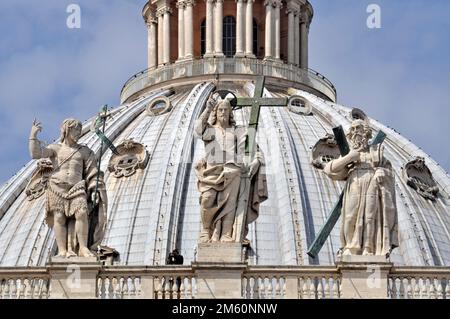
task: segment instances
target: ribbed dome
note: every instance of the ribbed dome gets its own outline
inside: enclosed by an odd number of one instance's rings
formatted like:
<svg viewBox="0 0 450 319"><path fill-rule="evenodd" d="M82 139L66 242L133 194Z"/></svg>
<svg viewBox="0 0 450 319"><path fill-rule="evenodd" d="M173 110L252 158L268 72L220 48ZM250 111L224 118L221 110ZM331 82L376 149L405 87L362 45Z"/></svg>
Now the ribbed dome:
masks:
<svg viewBox="0 0 450 319"><path fill-rule="evenodd" d="M112 153L107 151L102 160L109 201L107 232L103 243L120 251L120 264L151 265L164 264L168 252L177 247L185 257L185 264L193 260L200 227L200 214L199 197L193 165L203 156L203 143L193 136L193 126L215 85L206 81L197 85L174 87L170 90L153 92L133 102L116 108L107 123L106 134L116 146L129 139L144 145L148 153L148 162L129 177L116 177L107 167ZM294 94L304 98L311 107L312 114L306 115L288 108L262 108L258 133L258 142L265 155L269 199L262 204L259 218L250 227L249 237L252 243L250 262L263 265L332 264L339 246L339 222L316 260L310 260L306 252L337 200L343 186L342 182L333 182L318 168L311 164L312 151L317 142L338 125L348 128L352 119L351 109L329 102L304 91L292 89L288 91L266 91L267 96L286 96ZM449 205L450 177L429 157L399 134L370 118L370 124L375 131L381 129L386 133L386 157L392 162L395 172L399 226L400 248L395 250L391 259L395 264L420 265L450 265L450 209ZM0 266L44 265L56 248L53 232L44 222L45 195L30 201L25 192L25 188L36 166L35 160L31 162L0 189ZM408 185L402 167L419 156L423 157L439 189L436 200L426 199ZM239 96L253 96L253 84L249 82L219 82L219 85L233 91ZM161 112L149 113L148 106L157 96L167 96L172 108ZM89 129L91 123L87 121L81 142L98 152L99 140ZM250 109L235 110L235 117L240 125L246 124Z"/></svg>

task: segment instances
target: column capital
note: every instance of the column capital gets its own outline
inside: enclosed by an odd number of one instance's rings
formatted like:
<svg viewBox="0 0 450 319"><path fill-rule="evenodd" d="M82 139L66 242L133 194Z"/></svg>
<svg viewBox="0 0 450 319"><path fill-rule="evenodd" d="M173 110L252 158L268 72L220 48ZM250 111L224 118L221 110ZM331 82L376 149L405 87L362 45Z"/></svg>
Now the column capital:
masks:
<svg viewBox="0 0 450 319"><path fill-rule="evenodd" d="M207 3L213 3L216 1L214 0L203 0Z"/></svg>
<svg viewBox="0 0 450 319"><path fill-rule="evenodd" d="M247 0L235 0L236 3L242 2L243 3L247 2Z"/></svg>
<svg viewBox="0 0 450 319"><path fill-rule="evenodd" d="M195 0L186 0L184 1L185 5L186 6L195 6L196 3Z"/></svg>
<svg viewBox="0 0 450 319"><path fill-rule="evenodd" d="M150 26L158 23L158 21L156 17L152 16L152 17L147 18L146 22L145 20L147 27L151 27Z"/></svg>
<svg viewBox="0 0 450 319"><path fill-rule="evenodd" d="M178 0L176 4L176 7L180 9L180 8L183 9L186 5L186 1L184 0Z"/></svg>
<svg viewBox="0 0 450 319"><path fill-rule="evenodd" d="M222 3L223 5L224 0L217 0L214 2L218 3Z"/></svg>
<svg viewBox="0 0 450 319"><path fill-rule="evenodd" d="M162 16L166 14L172 14L173 12L172 8L168 6L166 6L159 8L157 11L156 16L159 17L157 16Z"/></svg>

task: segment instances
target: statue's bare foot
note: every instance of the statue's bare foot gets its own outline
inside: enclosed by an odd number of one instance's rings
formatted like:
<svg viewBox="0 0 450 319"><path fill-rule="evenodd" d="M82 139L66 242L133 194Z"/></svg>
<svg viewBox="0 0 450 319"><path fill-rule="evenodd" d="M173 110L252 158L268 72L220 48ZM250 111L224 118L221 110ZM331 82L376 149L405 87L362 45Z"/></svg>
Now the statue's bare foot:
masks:
<svg viewBox="0 0 450 319"><path fill-rule="evenodd" d="M199 243L208 243L210 239L209 236L209 230L202 230L200 235L199 238Z"/></svg>
<svg viewBox="0 0 450 319"><path fill-rule="evenodd" d="M219 240L222 242L233 242L233 238L229 235L222 235L221 239Z"/></svg>
<svg viewBox="0 0 450 319"><path fill-rule="evenodd" d="M74 251L70 250L68 252L67 250L66 257L66 258L75 257L77 257L77 255Z"/></svg>
<svg viewBox="0 0 450 319"><path fill-rule="evenodd" d="M90 250L86 247L80 247L79 252L79 256L82 257L94 257L94 253L93 255Z"/></svg>
<svg viewBox="0 0 450 319"><path fill-rule="evenodd" d="M211 238L210 242L216 243L214 242L219 242L219 235L216 233L215 232Z"/></svg>
<svg viewBox="0 0 450 319"><path fill-rule="evenodd" d="M369 256L373 256L374 255L370 250L366 249L365 248L362 255Z"/></svg>
<svg viewBox="0 0 450 319"><path fill-rule="evenodd" d="M351 250L347 248L348 249L344 249L342 253L342 255L352 255Z"/></svg>
<svg viewBox="0 0 450 319"><path fill-rule="evenodd" d="M66 258L67 256L67 252L68 251L64 250L60 252L59 252L57 256L56 257Z"/></svg>

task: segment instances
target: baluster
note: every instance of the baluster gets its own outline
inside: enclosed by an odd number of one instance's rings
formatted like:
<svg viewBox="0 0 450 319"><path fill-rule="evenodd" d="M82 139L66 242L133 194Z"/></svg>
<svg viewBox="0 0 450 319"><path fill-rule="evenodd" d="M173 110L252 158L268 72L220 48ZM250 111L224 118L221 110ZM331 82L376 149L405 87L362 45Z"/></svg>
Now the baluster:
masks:
<svg viewBox="0 0 450 319"><path fill-rule="evenodd" d="M426 278L422 278L421 296L422 299L428 299L427 279Z"/></svg>
<svg viewBox="0 0 450 319"><path fill-rule="evenodd" d="M187 284L188 282L187 291L187 299L192 299L194 295L193 286L193 278L190 276L188 276L187 279L188 279Z"/></svg>
<svg viewBox="0 0 450 319"><path fill-rule="evenodd" d="M3 299L4 286L4 282L3 279L0 278L0 299Z"/></svg>
<svg viewBox="0 0 450 319"><path fill-rule="evenodd" d="M301 289L300 298L303 299L307 299L309 298L308 287L307 282L308 278L306 277L301 277L301 281L300 283Z"/></svg>
<svg viewBox="0 0 450 319"><path fill-rule="evenodd" d="M330 277L325 276L324 278L325 282L324 289L324 298L326 299L330 299L330 287L329 280L330 282Z"/></svg>
<svg viewBox="0 0 450 319"><path fill-rule="evenodd" d="M273 284L272 282L273 278L270 278L266 276L266 281L265 279L266 285L266 299L273 299Z"/></svg>
<svg viewBox="0 0 450 319"><path fill-rule="evenodd" d="M31 298L34 299L39 299L39 286L40 280L39 278L35 278L32 280L31 289Z"/></svg>
<svg viewBox="0 0 450 319"><path fill-rule="evenodd" d="M114 299L119 299L120 297L120 279L118 279L115 275L112 279L113 298Z"/></svg>
<svg viewBox="0 0 450 319"><path fill-rule="evenodd" d="M437 299L444 299L444 293L443 286L442 284L445 279L440 280L437 278L436 277L437 283Z"/></svg>
<svg viewBox="0 0 450 319"><path fill-rule="evenodd" d="M275 298L277 299L281 299L282 296L280 295L282 294L281 291L281 284L280 286L281 277L274 277L275 279Z"/></svg>
<svg viewBox="0 0 450 319"><path fill-rule="evenodd" d="M104 299L111 299L111 279L109 277L105 277L104 280Z"/></svg>
<svg viewBox="0 0 450 319"><path fill-rule="evenodd" d="M413 298L416 299L420 299L420 278L414 278L414 293Z"/></svg>
<svg viewBox="0 0 450 319"><path fill-rule="evenodd" d="M2 299L10 299L10 279L5 279L5 285L4 294L4 298Z"/></svg>
<svg viewBox="0 0 450 319"><path fill-rule="evenodd" d="M48 299L49 295L49 288L50 280L42 280L42 287L40 295L41 300L42 299Z"/></svg>
<svg viewBox="0 0 450 319"><path fill-rule="evenodd" d="M445 289L445 299L450 299L450 281L447 279L445 279L446 288Z"/></svg>
<svg viewBox="0 0 450 319"><path fill-rule="evenodd" d="M182 278L181 276L180 289L180 299L187 299L186 296L185 285L185 281L187 277L183 276Z"/></svg>
<svg viewBox="0 0 450 319"><path fill-rule="evenodd" d="M24 283L25 287L24 296L25 299L30 299L32 298L31 291L31 284L33 279L25 278Z"/></svg>
<svg viewBox="0 0 450 319"><path fill-rule="evenodd" d="M251 299L252 298L251 293L251 284L250 280L251 282L252 277L244 277L246 278L245 289L245 297L243 298L247 299Z"/></svg>
<svg viewBox="0 0 450 319"><path fill-rule="evenodd" d="M316 299L316 293L315 280L316 278L314 277L310 277L310 281L309 294L309 299Z"/></svg>
<svg viewBox="0 0 450 319"><path fill-rule="evenodd" d="M436 299L436 293L434 284L434 280L435 279L431 278L428 280L430 281L429 298L430 299Z"/></svg>
<svg viewBox="0 0 450 319"><path fill-rule="evenodd" d="M165 282L164 287L164 298L167 299L171 299L171 291L170 278L169 276L165 276L164 279Z"/></svg>
<svg viewBox="0 0 450 319"><path fill-rule="evenodd" d="M258 277L259 289L259 299L265 299L264 290L264 279L262 277Z"/></svg>
<svg viewBox="0 0 450 319"><path fill-rule="evenodd" d="M317 291L317 298L319 299L323 299L324 295L323 292L323 284L322 282L323 278L321 277L317 277L318 282Z"/></svg>
<svg viewBox="0 0 450 319"><path fill-rule="evenodd" d="M258 290L258 277L252 277L253 282L252 287L252 299L259 299Z"/></svg>
<svg viewBox="0 0 450 319"><path fill-rule="evenodd" d="M11 282L12 285L10 290L11 292L11 299L16 299L17 295L17 279L12 279Z"/></svg>
<svg viewBox="0 0 450 319"><path fill-rule="evenodd" d="M104 279L103 277L99 277L98 279L97 277L97 298L104 299Z"/></svg>
<svg viewBox="0 0 450 319"><path fill-rule="evenodd" d="M405 294L404 279L405 278L401 277L399 279L399 299L405 299Z"/></svg>
<svg viewBox="0 0 450 319"><path fill-rule="evenodd" d="M173 292L172 299L179 299L179 293L178 288L179 290L177 278L179 277L174 277L173 282Z"/></svg>
<svg viewBox="0 0 450 319"><path fill-rule="evenodd" d="M335 299L339 299L339 284L338 280L340 280L335 276L333 276L332 281L333 279L332 294L332 298Z"/></svg>
<svg viewBox="0 0 450 319"><path fill-rule="evenodd" d="M135 298L136 294L136 290L137 290L135 285L135 281L136 277L134 276L132 276L128 278L129 288L129 298Z"/></svg>
<svg viewBox="0 0 450 319"><path fill-rule="evenodd" d="M128 286L128 278L126 277L121 277L120 282L121 280L122 285L121 286L121 295L124 299L128 298L128 291L129 293Z"/></svg>
<svg viewBox="0 0 450 319"><path fill-rule="evenodd" d="M397 289L397 279L399 278L393 277L392 278L392 291L391 289L392 293L392 299L397 299L399 298L397 292L398 292Z"/></svg>
<svg viewBox="0 0 450 319"><path fill-rule="evenodd" d="M156 288L157 286L156 295L156 299L163 299L163 278L165 277L157 277L156 280L157 281Z"/></svg>

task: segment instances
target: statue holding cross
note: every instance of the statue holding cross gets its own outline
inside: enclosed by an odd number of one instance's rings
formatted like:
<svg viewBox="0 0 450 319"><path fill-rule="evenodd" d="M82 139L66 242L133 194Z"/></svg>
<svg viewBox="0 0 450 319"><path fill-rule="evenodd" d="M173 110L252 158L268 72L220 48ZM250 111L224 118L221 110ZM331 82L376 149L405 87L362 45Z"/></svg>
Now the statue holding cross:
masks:
<svg viewBox="0 0 450 319"><path fill-rule="evenodd" d="M254 98L229 98L228 92L215 92L208 101L205 109L196 123L195 134L205 142L205 156L197 164L195 169L198 180L198 188L201 194L200 198L202 227L199 240L200 243L212 242L240 242L246 244L250 242L245 238L248 231L248 224L254 221L258 216L260 203L268 198L266 181L264 171L264 158L262 153L256 146L256 133L261 106L284 106L288 103L286 99L280 99L262 98L265 78L261 77L256 82ZM250 119L248 127L237 126L233 116L233 107L252 107Z"/></svg>

